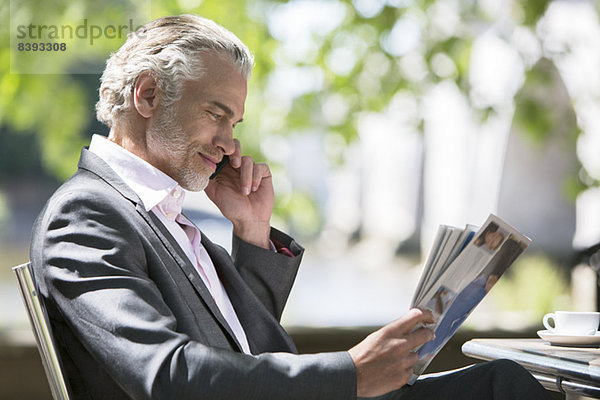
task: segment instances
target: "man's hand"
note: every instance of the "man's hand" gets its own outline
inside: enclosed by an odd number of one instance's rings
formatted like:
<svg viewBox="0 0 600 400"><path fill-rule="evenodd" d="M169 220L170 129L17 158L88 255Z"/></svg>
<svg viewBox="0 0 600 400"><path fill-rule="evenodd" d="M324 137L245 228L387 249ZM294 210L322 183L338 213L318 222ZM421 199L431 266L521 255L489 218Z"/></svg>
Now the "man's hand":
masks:
<svg viewBox="0 0 600 400"><path fill-rule="evenodd" d="M417 309L411 309L403 316L373 333L349 351L355 365L357 377L357 396L362 397L372 397L379 396L399 388L406 384L412 375L413 367L418 362L418 355L411 350L433 339L434 335L432 329L422 328L414 330L417 326L434 322L431 312Z"/></svg>
<svg viewBox="0 0 600 400"><path fill-rule="evenodd" d="M236 147L234 153L230 155L230 162L214 179L210 181L205 191L208 196L217 206L226 218L232 222L234 233L243 240L263 248L270 248L270 220L273 208L274 193L271 174L268 165L261 163L255 163L250 156L241 156L241 150L239 141L234 139Z"/></svg>

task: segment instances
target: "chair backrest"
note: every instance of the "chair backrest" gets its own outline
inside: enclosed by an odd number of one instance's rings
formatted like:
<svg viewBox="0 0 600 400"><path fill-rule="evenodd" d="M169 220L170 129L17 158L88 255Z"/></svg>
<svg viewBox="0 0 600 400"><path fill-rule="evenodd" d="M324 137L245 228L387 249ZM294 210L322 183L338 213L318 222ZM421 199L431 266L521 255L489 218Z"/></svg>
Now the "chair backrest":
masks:
<svg viewBox="0 0 600 400"><path fill-rule="evenodd" d="M37 287L32 274L30 263L26 263L12 268L17 278L18 284L30 321L33 330L37 345L54 400L67 400L70 398L68 388L61 367L61 363L59 355L56 350L54 341L48 317L42 300L38 295Z"/></svg>

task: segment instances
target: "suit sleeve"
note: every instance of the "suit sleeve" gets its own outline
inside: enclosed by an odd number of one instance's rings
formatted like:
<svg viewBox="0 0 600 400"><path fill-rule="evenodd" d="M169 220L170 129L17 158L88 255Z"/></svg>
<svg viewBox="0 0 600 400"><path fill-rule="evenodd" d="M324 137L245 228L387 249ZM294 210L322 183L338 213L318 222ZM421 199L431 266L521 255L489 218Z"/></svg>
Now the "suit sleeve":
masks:
<svg viewBox="0 0 600 400"><path fill-rule="evenodd" d="M143 241L124 207L110 207L110 201L100 201L101 192L91 190L85 193L75 191L65 192L50 202L35 228L32 244L32 262L42 295L55 305L62 319L74 336L101 367L130 397L140 399L307 399L350 399L356 397L356 377L351 358L347 352L300 355L273 353L252 356L206 346L177 331L177 322L148 273Z"/></svg>
<svg viewBox="0 0 600 400"><path fill-rule="evenodd" d="M272 227L271 232L271 238L282 244L291 251L294 257L290 257L273 251L263 249L243 241L237 237L233 237L232 256L239 273L254 293L275 318L279 321L293 285L305 249L288 236Z"/></svg>

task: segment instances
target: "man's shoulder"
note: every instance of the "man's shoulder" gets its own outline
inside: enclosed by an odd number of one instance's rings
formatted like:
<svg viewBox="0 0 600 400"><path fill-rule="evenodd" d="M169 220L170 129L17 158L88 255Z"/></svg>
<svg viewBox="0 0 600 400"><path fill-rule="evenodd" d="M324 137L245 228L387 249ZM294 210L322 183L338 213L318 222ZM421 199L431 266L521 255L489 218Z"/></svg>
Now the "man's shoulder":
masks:
<svg viewBox="0 0 600 400"><path fill-rule="evenodd" d="M133 234L137 214L136 209L136 204L124 196L112 186L98 176L86 171L80 170L58 188L48 200L36 219L32 230L31 245L32 252L38 247L42 246L48 233L66 229L74 233L81 233L89 228L96 229L112 229L124 233Z"/></svg>
<svg viewBox="0 0 600 400"><path fill-rule="evenodd" d="M48 201L51 202L79 199L87 199L94 201L102 202L110 199L115 200L123 197L116 188L97 175L89 171L80 169L57 189L52 195Z"/></svg>
<svg viewBox="0 0 600 400"><path fill-rule="evenodd" d="M70 214L109 213L122 213L126 214L131 206L135 209L135 204L121 193L113 186L97 175L89 171L79 169L71 178L65 182L49 197L37 220L47 219L51 220L62 215Z"/></svg>

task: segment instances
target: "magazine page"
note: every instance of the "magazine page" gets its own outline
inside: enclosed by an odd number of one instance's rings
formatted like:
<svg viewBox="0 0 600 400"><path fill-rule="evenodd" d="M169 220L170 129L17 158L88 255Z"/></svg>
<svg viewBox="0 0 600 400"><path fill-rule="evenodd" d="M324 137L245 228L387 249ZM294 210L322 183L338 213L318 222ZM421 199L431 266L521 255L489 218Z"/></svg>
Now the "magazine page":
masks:
<svg viewBox="0 0 600 400"><path fill-rule="evenodd" d="M417 288L414 293L413 298L413 304L419 301L422 295L427 292L433 279L438 277L440 267L448 256L449 251L453 248L459 234L457 228L445 225L441 225L438 229L435 240L423 269Z"/></svg>
<svg viewBox="0 0 600 400"><path fill-rule="evenodd" d="M435 339L416 349L420 359L414 368L414 374L409 384L413 383L426 368L434 357L443 347L508 268L527 247L531 240L495 216L491 215L486 222L450 265L419 303L413 304L413 307L432 310L436 323L427 326L435 331Z"/></svg>
<svg viewBox="0 0 600 400"><path fill-rule="evenodd" d="M464 249L467 246L474 236L479 227L472 225L467 225L463 231L462 229L462 234L453 249L442 271L439 272L443 273L447 269L456 258Z"/></svg>
<svg viewBox="0 0 600 400"><path fill-rule="evenodd" d="M413 298L411 304L416 304L419 294L423 292L423 288L424 284L427 279L427 275L430 273L432 266L437 258L447 233L447 225L440 225L437 231L429 253L427 258L423 266L418 284L413 294Z"/></svg>
<svg viewBox="0 0 600 400"><path fill-rule="evenodd" d="M422 301L424 297L431 289L434 284L439 281L441 276L448 268L454 260L462 251L474 236L477 227L468 224L465 229L452 228L455 230L447 242L445 249L439 249L438 252L440 253L438 261L431 269L430 273L425 273L422 275L427 277L422 286L418 288L419 292L414 295L412 304L418 304ZM426 270L429 266L425 266Z"/></svg>
<svg viewBox="0 0 600 400"><path fill-rule="evenodd" d="M411 305L414 307L419 307L423 306L434 297L436 292L443 286L455 293L459 292L475 278L485 267L496 253L501 246L511 235L527 247L531 240L519 232L496 216L490 215L486 221L475 235L473 240L468 244L423 295L420 302Z"/></svg>

